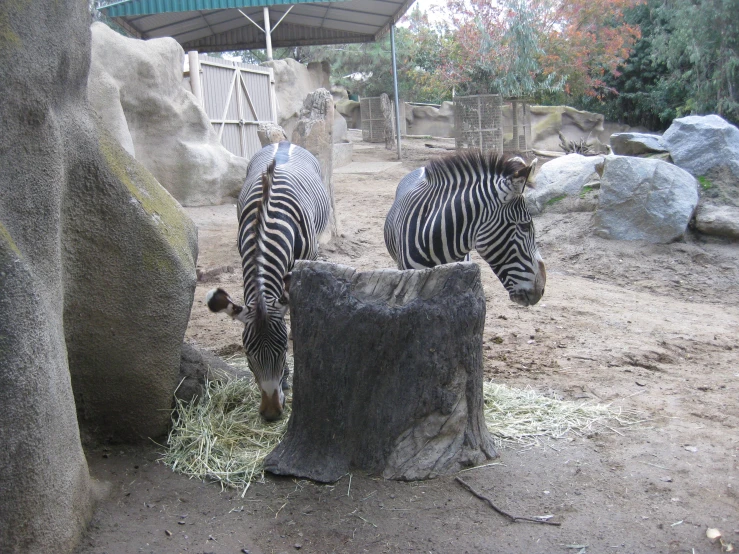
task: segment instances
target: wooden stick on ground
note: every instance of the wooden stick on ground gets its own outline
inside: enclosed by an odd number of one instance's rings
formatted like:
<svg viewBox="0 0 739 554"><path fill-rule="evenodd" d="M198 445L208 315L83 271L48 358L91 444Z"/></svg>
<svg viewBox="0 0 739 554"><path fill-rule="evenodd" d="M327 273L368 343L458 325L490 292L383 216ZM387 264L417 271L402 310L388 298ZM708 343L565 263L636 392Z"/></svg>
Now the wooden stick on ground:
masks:
<svg viewBox="0 0 739 554"><path fill-rule="evenodd" d="M460 478L456 476L455 480L473 495L480 499L485 501L494 511L513 522L520 521L524 521L537 523L556 526L560 526L562 524L558 522L552 522L541 519L514 516L498 508L489 498L474 490L470 485Z"/></svg>

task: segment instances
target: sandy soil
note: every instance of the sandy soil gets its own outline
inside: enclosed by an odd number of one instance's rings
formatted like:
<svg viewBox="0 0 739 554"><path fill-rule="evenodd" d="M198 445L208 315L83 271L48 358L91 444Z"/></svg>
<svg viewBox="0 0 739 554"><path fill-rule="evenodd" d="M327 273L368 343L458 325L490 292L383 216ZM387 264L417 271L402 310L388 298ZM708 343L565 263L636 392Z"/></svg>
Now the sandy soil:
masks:
<svg viewBox="0 0 739 554"><path fill-rule="evenodd" d="M526 309L512 304L489 267L482 267L488 307L485 335L485 377L515 387L530 387L568 399L590 399L644 412L650 421L636 429L608 429L585 436L571 436L532 447L503 449L497 464L463 473L465 480L511 514L526 516L551 514L561 527L507 521L448 477L417 483L389 482L356 473L330 486L272 476L250 488L243 498L233 491L186 478L157 463L157 447L92 447L87 453L93 475L110 484L110 495L101 503L79 553L191 552L196 553L371 552L506 553L720 553L720 546L707 541L705 528L716 527L739 549L739 262L739 245L694 237L669 245L607 241L591 235L590 214L542 215L535 219L538 241L549 271L546 294L540 304ZM336 202L342 238L323 250L321 258L366 270L393 266L382 240L382 224L400 178L441 151L424 147L424 140L408 139L403 164L374 175L335 175ZM203 294L217 283L238 297L240 284L234 206L187 209L200 228L200 269L237 268L199 284L187 338L221 354L237 352L240 346L240 325L206 311ZM354 161L394 160L394 153L359 143Z"/></svg>

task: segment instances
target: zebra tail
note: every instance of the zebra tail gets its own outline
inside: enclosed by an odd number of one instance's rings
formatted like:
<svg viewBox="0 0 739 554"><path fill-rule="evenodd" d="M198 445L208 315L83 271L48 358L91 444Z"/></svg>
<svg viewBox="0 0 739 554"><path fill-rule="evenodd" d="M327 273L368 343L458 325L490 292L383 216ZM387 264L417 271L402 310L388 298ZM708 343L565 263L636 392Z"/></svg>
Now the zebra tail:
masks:
<svg viewBox="0 0 739 554"><path fill-rule="evenodd" d="M264 262L263 253L264 245L261 235L267 216L269 205L271 191L274 181L274 175L276 164L274 159L262 175L262 196L259 203L254 223L255 258L255 290L256 294L255 303L255 324L260 331L267 322L267 309L263 289L263 279L262 275Z"/></svg>

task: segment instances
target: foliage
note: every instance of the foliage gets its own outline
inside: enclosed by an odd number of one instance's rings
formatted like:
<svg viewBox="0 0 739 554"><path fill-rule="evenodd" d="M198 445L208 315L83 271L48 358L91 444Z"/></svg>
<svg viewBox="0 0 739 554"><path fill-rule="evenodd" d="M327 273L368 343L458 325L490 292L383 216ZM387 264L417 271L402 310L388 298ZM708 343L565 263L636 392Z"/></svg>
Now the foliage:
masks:
<svg viewBox="0 0 739 554"><path fill-rule="evenodd" d="M399 94L401 98L419 102L439 103L452 98L452 88L437 79L435 72L441 61L440 57L447 39L443 25L431 24L427 14L416 6L404 19L406 26L398 26L395 31L396 55ZM273 59L293 58L302 63L309 63L313 61L327 61L331 67L332 83L346 87L349 92L363 96L378 96L383 93L394 96L390 34L386 34L380 41L372 43L286 48L274 49ZM248 63L261 63L267 59L263 50L240 52L243 60Z"/></svg>
<svg viewBox="0 0 739 554"><path fill-rule="evenodd" d="M648 3L625 10L625 19L631 24L638 25L642 31L642 37L634 46L632 55L615 72L605 77L614 92L596 101L584 102L579 106L604 113L607 118L654 129L666 129L674 118L690 114L718 113L733 123L739 123L739 22L735 16L739 11L739 0L682 0L678 2L666 2L662 0L648 0Z"/></svg>
<svg viewBox="0 0 739 554"><path fill-rule="evenodd" d="M601 78L607 70L614 70L628 55L629 49L639 35L639 28L623 22L623 8L637 4L640 0L503 0L496 2L485 0L449 0L447 8L448 18L455 23L454 48L449 51L442 71L446 79L460 84L464 93L500 93L507 96L532 96L540 100L564 96L598 95L604 84Z"/></svg>
<svg viewBox="0 0 739 554"><path fill-rule="evenodd" d="M653 57L665 65L668 72L664 79L668 82L679 81L690 93L683 104L676 107L677 115L715 112L735 122L739 122L739 17L739 0L695 0L690 2L664 3L655 7L656 14L668 23L655 33Z"/></svg>

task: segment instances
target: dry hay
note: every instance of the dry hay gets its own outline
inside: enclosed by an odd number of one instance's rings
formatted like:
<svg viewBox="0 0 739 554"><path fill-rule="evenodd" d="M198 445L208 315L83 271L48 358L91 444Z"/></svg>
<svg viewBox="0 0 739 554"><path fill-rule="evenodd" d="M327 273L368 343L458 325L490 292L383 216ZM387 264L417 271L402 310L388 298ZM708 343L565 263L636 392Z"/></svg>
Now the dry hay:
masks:
<svg viewBox="0 0 739 554"><path fill-rule="evenodd" d="M222 487L231 487L242 490L242 497L253 480L263 481L263 460L280 441L286 430L290 412L289 401L283 418L273 423L266 423L257 412L261 394L251 378L207 382L204 398L188 403L178 402L173 414L173 426L168 439L168 447L161 460L174 470L191 477L219 481ZM483 388L484 396L484 411L487 424L499 447L534 444L544 438L559 439L570 433L583 433L599 428L615 429L606 426L607 422L622 426L632 425L640 421L636 414L623 412L610 406L560 400L537 392L532 389L516 389L493 383L485 383Z"/></svg>
<svg viewBox="0 0 739 554"><path fill-rule="evenodd" d="M261 394L252 378L206 382L204 398L185 403L178 400L173 415L173 425L167 441L168 446L161 461L176 471L192 477L218 481L223 485L242 490L242 497L253 480L263 480L263 459L280 441L285 433L291 405L287 403L283 417L275 423L266 423L259 414Z"/></svg>
<svg viewBox="0 0 739 554"><path fill-rule="evenodd" d="M484 413L487 426L499 447L537 444L542 439L560 439L569 434L578 434L589 433L597 429L607 429L619 433L606 423L623 427L633 426L645 421L644 415L636 412L628 412L610 405L568 401L542 394L530 388L518 389L486 381L483 385Z"/></svg>

